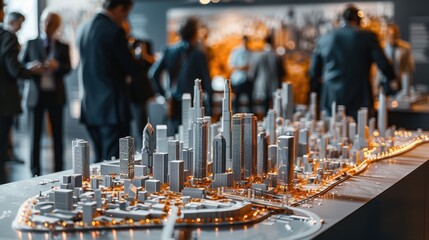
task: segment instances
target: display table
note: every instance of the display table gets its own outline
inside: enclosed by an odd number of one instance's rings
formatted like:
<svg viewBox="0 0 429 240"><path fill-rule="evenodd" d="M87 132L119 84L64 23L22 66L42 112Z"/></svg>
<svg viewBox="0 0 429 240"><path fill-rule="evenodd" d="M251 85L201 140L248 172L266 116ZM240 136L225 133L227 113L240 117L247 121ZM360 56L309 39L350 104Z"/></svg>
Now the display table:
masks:
<svg viewBox="0 0 429 240"><path fill-rule="evenodd" d="M330 190L327 194L302 206L307 210L314 212L324 220L323 228L311 237L318 239L429 239L429 163L428 159L429 151L429 144L424 144L399 157L374 163L362 175L353 177ZM50 233L37 233L17 232L11 229L11 225L19 207L25 200L55 185L51 180L59 178L69 171L55 173L33 179L6 184L0 186L0 239L46 239L50 238ZM290 231L283 224L267 225L264 221L255 225L230 227L213 229L197 229L191 233L189 229L181 232L182 236L192 236L203 239L281 239L286 231ZM126 240L131 238L142 239L159 239L161 231L160 229L143 230L120 230L114 231L104 230L89 232L80 232L60 233L60 239L119 239L123 236Z"/></svg>
<svg viewBox="0 0 429 240"><path fill-rule="evenodd" d="M429 101L426 99L412 104L410 109L389 109L388 114L389 118L389 125L395 125L402 128L413 130L420 128L424 130L429 130Z"/></svg>

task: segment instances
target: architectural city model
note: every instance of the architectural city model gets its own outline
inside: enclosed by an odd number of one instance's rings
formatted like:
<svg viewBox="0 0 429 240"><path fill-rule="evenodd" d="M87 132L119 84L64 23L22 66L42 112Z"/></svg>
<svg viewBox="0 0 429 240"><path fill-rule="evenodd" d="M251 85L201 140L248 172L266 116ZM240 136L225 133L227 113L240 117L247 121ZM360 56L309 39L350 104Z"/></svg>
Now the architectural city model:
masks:
<svg viewBox="0 0 429 240"><path fill-rule="evenodd" d="M276 219L277 214L299 214L301 220L314 227L310 234L319 229L321 225L320 219L310 212L295 207L327 191L337 184L365 170L369 163L400 154L411 149L421 143L429 141L429 137L421 132L399 131L387 126L387 99L381 91L379 99L378 123L374 118L368 119L368 111L364 108L359 110L357 122L346 116L344 106L332 105L332 118L323 113L317 119L316 94L312 93L309 108L299 107L295 113L291 83L286 83L274 93L274 106L260 123L252 113L232 113L230 82L225 80L221 122L211 123L210 116L204 116L202 81L196 79L192 103L191 94L184 94L182 101L182 124L174 138L167 136L167 126L161 125L154 127L148 122L143 132L143 148L136 155L134 139L130 137L119 138L120 153L119 160L106 161L91 170L88 141L78 139L72 142L73 174L63 176L59 187L54 187L26 201L21 207L13 224L14 228L21 231L40 231L55 232L60 231L129 228L164 228L167 236L171 236L173 227L225 226L258 222L270 218ZM152 145L152 139L156 137L156 146Z"/></svg>

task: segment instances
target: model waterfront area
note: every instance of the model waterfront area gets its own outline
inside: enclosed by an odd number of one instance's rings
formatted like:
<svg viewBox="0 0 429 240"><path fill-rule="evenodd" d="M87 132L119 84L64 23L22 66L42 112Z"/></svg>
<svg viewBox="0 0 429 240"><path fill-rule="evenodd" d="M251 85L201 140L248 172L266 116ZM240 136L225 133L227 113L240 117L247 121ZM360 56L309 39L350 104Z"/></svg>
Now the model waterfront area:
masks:
<svg viewBox="0 0 429 240"><path fill-rule="evenodd" d="M317 96L313 92L309 107L294 108L291 84L287 83L274 93L274 108L269 110L263 121L258 122L255 115L248 113L232 114L230 82L225 80L221 122L211 124L211 117L204 116L203 93L200 80L195 80L193 105L191 94L183 94L182 123L175 138L167 137L167 126L161 124L154 128L149 122L143 132L143 148L136 155L134 139L130 137L119 138L120 155L118 160L107 161L90 169L89 143L80 139L72 141L73 174L63 176L58 187L54 187L26 201L21 207L13 224L14 229L25 231L46 231L89 230L104 228L168 228L191 226L219 226L252 223L275 217L280 213L286 216L300 213L301 220L313 225L316 232L320 226L320 218L295 208L310 199L324 193L340 182L364 171L370 163L395 156L411 149L419 144L429 141L429 137L420 131L414 132L398 130L387 126L387 99L381 91L379 98L378 123L374 118L368 119L368 111L364 108L359 111L357 122L346 116L344 106L333 104L330 118L324 113L317 114ZM151 144L156 141L156 147Z"/></svg>

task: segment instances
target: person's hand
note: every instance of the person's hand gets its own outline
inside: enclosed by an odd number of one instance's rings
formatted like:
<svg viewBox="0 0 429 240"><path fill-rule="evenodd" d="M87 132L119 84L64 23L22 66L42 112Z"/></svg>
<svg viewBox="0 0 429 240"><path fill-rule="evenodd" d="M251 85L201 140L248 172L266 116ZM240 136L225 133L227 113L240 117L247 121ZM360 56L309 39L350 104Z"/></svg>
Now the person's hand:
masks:
<svg viewBox="0 0 429 240"><path fill-rule="evenodd" d="M31 70L32 74L39 75L43 74L44 70L44 68L40 62L34 62L30 68L30 72Z"/></svg>
<svg viewBox="0 0 429 240"><path fill-rule="evenodd" d="M49 59L51 60L47 60L45 63L45 66L48 70L53 71L57 70L59 66L59 62L58 61L54 59Z"/></svg>

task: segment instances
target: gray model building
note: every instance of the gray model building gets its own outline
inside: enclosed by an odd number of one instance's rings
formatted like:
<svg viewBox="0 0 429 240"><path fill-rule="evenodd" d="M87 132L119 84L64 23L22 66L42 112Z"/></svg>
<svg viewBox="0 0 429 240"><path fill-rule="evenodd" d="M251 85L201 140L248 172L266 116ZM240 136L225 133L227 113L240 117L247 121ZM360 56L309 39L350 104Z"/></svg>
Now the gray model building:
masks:
<svg viewBox="0 0 429 240"><path fill-rule="evenodd" d="M226 156L229 162L232 158L232 153L231 146L232 142L231 133L231 125L232 111L231 90L231 85L229 80L225 80L224 85L224 96L222 100L222 133L225 139L226 149Z"/></svg>
<svg viewBox="0 0 429 240"><path fill-rule="evenodd" d="M244 179L244 123L244 114L238 113L233 115L232 126L232 145L231 143L232 151L232 166L234 181L240 181Z"/></svg>
<svg viewBox="0 0 429 240"><path fill-rule="evenodd" d="M277 89L273 94L273 108L277 115L277 117L283 117L282 100L282 91L281 89Z"/></svg>
<svg viewBox="0 0 429 240"><path fill-rule="evenodd" d="M55 209L64 210L70 211L73 210L73 190L67 189L56 189L54 193L55 205Z"/></svg>
<svg viewBox="0 0 429 240"><path fill-rule="evenodd" d="M276 142L277 137L276 134L276 122L277 114L275 110L271 109L269 109L267 114L266 121L266 131L268 132L269 138L269 144L275 144Z"/></svg>
<svg viewBox="0 0 429 240"><path fill-rule="evenodd" d="M225 173L226 169L226 141L222 134L219 134L214 138L213 143L213 174L220 173Z"/></svg>
<svg viewBox="0 0 429 240"><path fill-rule="evenodd" d="M167 183L168 181L168 153L164 152L160 153L157 152L153 154L153 178L162 182L160 183Z"/></svg>
<svg viewBox="0 0 429 240"><path fill-rule="evenodd" d="M120 138L119 141L119 145L120 145L119 149L120 161L120 177L123 179L133 179L134 177L134 152L135 154L134 147L134 138L127 136L128 137Z"/></svg>
<svg viewBox="0 0 429 240"><path fill-rule="evenodd" d="M276 172L277 170L277 154L278 148L277 144L273 144L268 146L268 158L269 168L270 172Z"/></svg>
<svg viewBox="0 0 429 240"><path fill-rule="evenodd" d="M160 190L161 183L160 180L152 179L145 181L145 188L148 193L150 193L159 192Z"/></svg>
<svg viewBox="0 0 429 240"><path fill-rule="evenodd" d="M368 115L368 110L367 108L363 108L358 111L358 138L359 136L358 148L361 149L367 147L367 141L366 130Z"/></svg>
<svg viewBox="0 0 429 240"><path fill-rule="evenodd" d="M172 160L174 161L170 161L170 168L171 170L169 179L170 191L177 192L181 192L184 186L184 179L185 181L184 172L184 161L182 160Z"/></svg>
<svg viewBox="0 0 429 240"><path fill-rule="evenodd" d="M168 158L169 162L173 161L174 160L181 160L180 157L180 144L179 140L168 140ZM168 169L168 173L170 176L170 165Z"/></svg>
<svg viewBox="0 0 429 240"><path fill-rule="evenodd" d="M244 113L243 132L243 138L244 166L244 178L249 179L257 174L257 170L257 143L256 145L257 137L257 117L250 113Z"/></svg>
<svg viewBox="0 0 429 240"><path fill-rule="evenodd" d="M86 202L82 204L83 218L83 222L89 225L90 224L92 223L94 216L96 213L97 203L93 201L91 202Z"/></svg>
<svg viewBox="0 0 429 240"><path fill-rule="evenodd" d="M294 110L293 88L293 87L292 83L289 82L285 83L286 82L282 83L282 101L283 115L278 115L281 116L285 119L292 119Z"/></svg>
<svg viewBox="0 0 429 240"><path fill-rule="evenodd" d="M385 137L387 126L387 100L382 87L381 89L380 87L379 96L378 116L378 128L381 137Z"/></svg>
<svg viewBox="0 0 429 240"><path fill-rule="evenodd" d="M204 180L207 176L208 152L208 130L207 121L202 118L198 118L194 124L193 132L194 136L194 140L193 141L194 145L193 150L194 151L193 156L193 176L195 180Z"/></svg>
<svg viewBox="0 0 429 240"><path fill-rule="evenodd" d="M183 159L184 163L184 167L187 172L188 176L193 176L193 149L191 148L189 149L183 149L182 152Z"/></svg>
<svg viewBox="0 0 429 240"><path fill-rule="evenodd" d="M185 92L182 96L182 117L183 135L183 139L181 139L184 143L184 148L186 148L193 147L189 145L189 129L192 128L192 120L190 117L190 112L192 108L192 98L191 94Z"/></svg>
<svg viewBox="0 0 429 240"><path fill-rule="evenodd" d="M262 132L258 134L257 141L257 175L260 176L265 176L268 172L268 137L266 132Z"/></svg>
<svg viewBox="0 0 429 240"><path fill-rule="evenodd" d="M141 151L142 157L142 165L146 165L147 167L152 168L153 164L153 159L154 146L152 146L152 141L154 133L154 128L153 128L148 119L148 121L143 131L142 140L142 147Z"/></svg>
<svg viewBox="0 0 429 240"><path fill-rule="evenodd" d="M289 186L293 185L294 173L294 164L295 160L294 143L294 136L280 136L278 139L278 170L278 176L280 183Z"/></svg>
<svg viewBox="0 0 429 240"><path fill-rule="evenodd" d="M83 178L83 179L88 180L90 177L90 151L88 142L84 140L80 139L76 139L72 141L72 152L73 172L76 174L81 174Z"/></svg>
<svg viewBox="0 0 429 240"><path fill-rule="evenodd" d="M157 125L156 128L156 152L159 152L168 153L168 145L167 130L167 126L165 125Z"/></svg>
<svg viewBox="0 0 429 240"><path fill-rule="evenodd" d="M195 121L200 118L204 118L203 96L203 92L200 79L196 79L195 81L194 88L194 102L193 106L194 110L194 116L193 121Z"/></svg>

